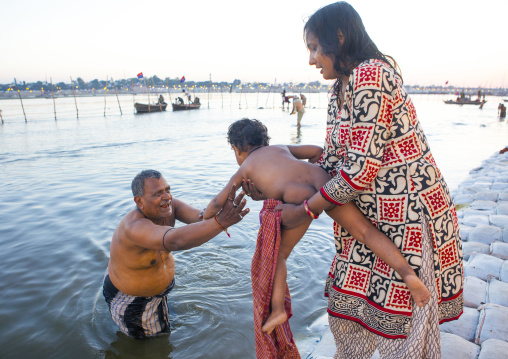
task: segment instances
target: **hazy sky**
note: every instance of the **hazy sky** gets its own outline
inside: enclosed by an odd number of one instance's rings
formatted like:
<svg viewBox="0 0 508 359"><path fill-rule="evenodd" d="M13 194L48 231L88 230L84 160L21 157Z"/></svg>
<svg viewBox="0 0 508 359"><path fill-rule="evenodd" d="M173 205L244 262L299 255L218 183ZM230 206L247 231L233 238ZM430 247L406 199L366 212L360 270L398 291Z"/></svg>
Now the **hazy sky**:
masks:
<svg viewBox="0 0 508 359"><path fill-rule="evenodd" d="M295 82L324 81L316 69L308 65L308 54L302 39L302 31L305 19L320 7L331 2L318 0L297 1L261 0L248 1L238 0L166 0L122 1L98 0L75 1L71 0L3 0L0 4L1 33L0 38L0 83L11 83L14 77L19 81L48 80L69 82L79 76L88 81L97 78L103 80L108 76L116 79L133 77L141 71L147 76L176 77L186 76L187 80L204 81L211 75L213 81L231 81L238 79L248 82ZM381 51L394 57L399 64L406 84L444 85L446 81L456 86L508 87L508 59L507 32L508 0L471 1L467 0L351 0L350 2L360 14L369 34Z"/></svg>

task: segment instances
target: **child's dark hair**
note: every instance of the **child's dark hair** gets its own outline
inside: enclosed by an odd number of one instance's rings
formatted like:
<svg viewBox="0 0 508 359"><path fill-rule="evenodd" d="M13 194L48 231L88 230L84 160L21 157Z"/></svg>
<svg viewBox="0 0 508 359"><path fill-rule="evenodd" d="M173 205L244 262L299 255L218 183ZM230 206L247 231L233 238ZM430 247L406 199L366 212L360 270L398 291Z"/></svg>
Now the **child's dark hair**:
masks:
<svg viewBox="0 0 508 359"><path fill-rule="evenodd" d="M258 146L268 146L270 137L268 135L266 126L256 119L243 118L243 119L236 121L229 126L227 137L228 143L237 147L243 152L247 152L250 148Z"/></svg>

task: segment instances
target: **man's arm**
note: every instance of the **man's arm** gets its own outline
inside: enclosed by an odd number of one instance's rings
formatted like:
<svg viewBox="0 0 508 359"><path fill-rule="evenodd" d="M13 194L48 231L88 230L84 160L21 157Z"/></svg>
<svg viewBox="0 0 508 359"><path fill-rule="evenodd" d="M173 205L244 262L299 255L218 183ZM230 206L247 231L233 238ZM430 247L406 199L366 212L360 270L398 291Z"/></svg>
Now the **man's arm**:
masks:
<svg viewBox="0 0 508 359"><path fill-rule="evenodd" d="M292 155L298 159L308 159L310 163L316 163L320 157L323 151L321 147L313 145L287 145L288 148Z"/></svg>
<svg viewBox="0 0 508 359"><path fill-rule="evenodd" d="M203 219L207 219L213 217L224 205L227 201L229 195L230 189L235 185L237 189L242 180L241 167L230 179L228 183L210 202L206 208L203 215Z"/></svg>
<svg viewBox="0 0 508 359"><path fill-rule="evenodd" d="M144 218L139 220L127 227L125 233L127 238L139 246L144 248L162 251L173 251L189 249L204 244L224 230L224 229L241 221L243 217L249 212L249 209L244 209L246 202L243 198L245 194L243 191L232 201L227 201L218 215L214 218L176 228L156 225L148 219ZM233 186L228 194L232 199L235 195L237 186ZM237 206L233 206L233 201Z"/></svg>

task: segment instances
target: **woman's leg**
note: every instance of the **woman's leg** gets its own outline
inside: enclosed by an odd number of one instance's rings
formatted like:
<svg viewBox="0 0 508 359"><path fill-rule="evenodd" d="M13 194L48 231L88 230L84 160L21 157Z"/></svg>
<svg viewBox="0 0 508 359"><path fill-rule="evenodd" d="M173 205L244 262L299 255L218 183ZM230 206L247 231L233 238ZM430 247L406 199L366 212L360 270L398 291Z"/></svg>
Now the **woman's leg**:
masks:
<svg viewBox="0 0 508 359"><path fill-rule="evenodd" d="M293 229L283 229L277 259L277 264L272 285L271 306L271 313L262 327L263 332L271 333L277 325L283 324L287 319L287 315L284 308L287 272L287 260L293 249L305 233L310 225L311 221L310 220L302 225Z"/></svg>

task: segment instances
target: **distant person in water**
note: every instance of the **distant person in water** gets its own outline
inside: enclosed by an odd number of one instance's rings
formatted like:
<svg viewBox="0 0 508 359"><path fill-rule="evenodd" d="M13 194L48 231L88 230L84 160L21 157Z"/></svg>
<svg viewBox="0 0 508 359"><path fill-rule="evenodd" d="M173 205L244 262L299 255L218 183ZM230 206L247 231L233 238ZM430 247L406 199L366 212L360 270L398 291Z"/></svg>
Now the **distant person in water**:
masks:
<svg viewBox="0 0 508 359"><path fill-rule="evenodd" d="M293 109L291 113L292 114L297 114L297 127L301 127L301 121L305 112L304 105L302 99L299 98L298 95L294 95L293 98Z"/></svg>
<svg viewBox="0 0 508 359"><path fill-rule="evenodd" d="M500 118L505 118L506 116L506 108L504 104L500 103L498 107L498 114Z"/></svg>
<svg viewBox="0 0 508 359"><path fill-rule="evenodd" d="M259 121L244 118L231 124L228 131L228 140L234 151L237 162L240 167L226 186L208 205L203 215L204 219L213 217L227 201L230 186L241 183L243 179L250 179L266 199L276 199L287 203L298 204L306 203L306 199L318 192L322 186L330 180L330 176L321 168L313 164L321 157L322 147L307 145L298 146L268 145L269 139L266 127ZM370 247L379 257L402 277L411 293L416 304L420 307L427 303L430 293L406 261L390 239L380 232L356 207L352 202L341 206L337 206L327 211L328 215L349 231L354 238ZM277 327L288 319L284 308L284 298L287 273L286 261L294 247L304 235L314 217L311 211L307 209L308 219L305 223L293 229L283 229L281 242L278 255L271 300L271 313L261 330L270 333ZM309 162L299 160L308 158ZM284 225L284 215L281 223Z"/></svg>
<svg viewBox="0 0 508 359"><path fill-rule="evenodd" d="M226 201L218 213L203 221L199 210L173 197L169 185L160 172L153 170L146 170L139 173L132 182L132 190L136 207L123 217L113 235L110 247L110 258L103 285L103 294L108 305L113 319L123 333L137 339L155 336L170 332L170 325L167 299L168 293L174 288L175 261L171 252L188 249L202 245L232 225L240 222L250 209L244 209L246 203L243 190L235 199L236 186L229 189L228 195L231 200ZM176 219L188 225L175 228Z"/></svg>

